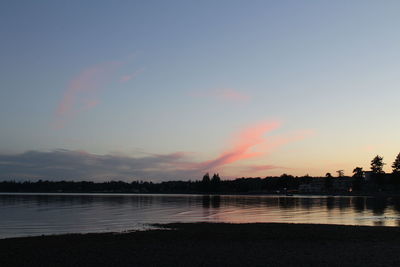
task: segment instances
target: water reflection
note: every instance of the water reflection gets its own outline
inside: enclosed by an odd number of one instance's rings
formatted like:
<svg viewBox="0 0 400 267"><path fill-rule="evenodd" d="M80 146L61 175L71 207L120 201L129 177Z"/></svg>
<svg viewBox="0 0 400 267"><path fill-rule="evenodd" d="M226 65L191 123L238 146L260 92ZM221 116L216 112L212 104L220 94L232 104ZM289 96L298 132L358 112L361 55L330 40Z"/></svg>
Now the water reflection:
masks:
<svg viewBox="0 0 400 267"><path fill-rule="evenodd" d="M214 222L281 222L374 225L400 226L400 198L345 197L289 196L253 196L213 195L172 195L88 194L0 194L0 237L76 232L121 231L131 229L137 229L148 223L191 222L203 221Z"/></svg>
<svg viewBox="0 0 400 267"><path fill-rule="evenodd" d="M354 197L352 203L353 203L353 207L356 212L360 213L364 211L365 210L365 206L366 198L362 197Z"/></svg>
<svg viewBox="0 0 400 267"><path fill-rule="evenodd" d="M203 197L202 195L202 207L208 209L208 208L212 208L216 209L220 207L221 203L221 196L217 195L211 195L213 196L208 195L204 195Z"/></svg>

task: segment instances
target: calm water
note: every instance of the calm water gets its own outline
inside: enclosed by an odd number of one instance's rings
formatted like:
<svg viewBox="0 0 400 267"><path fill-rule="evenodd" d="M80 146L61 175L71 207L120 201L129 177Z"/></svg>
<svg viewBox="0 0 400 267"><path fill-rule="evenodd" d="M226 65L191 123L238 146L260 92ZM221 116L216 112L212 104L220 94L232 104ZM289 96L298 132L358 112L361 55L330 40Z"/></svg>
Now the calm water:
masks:
<svg viewBox="0 0 400 267"><path fill-rule="evenodd" d="M231 222L235 223L256 222L277 222L370 225L400 226L400 198L342 197L295 196L291 197L281 196L232 196L172 195L136 195L120 194L116 195L96 194L0 194L0 238L32 235L132 230L137 229L143 229L147 224L156 223L183 222Z"/></svg>

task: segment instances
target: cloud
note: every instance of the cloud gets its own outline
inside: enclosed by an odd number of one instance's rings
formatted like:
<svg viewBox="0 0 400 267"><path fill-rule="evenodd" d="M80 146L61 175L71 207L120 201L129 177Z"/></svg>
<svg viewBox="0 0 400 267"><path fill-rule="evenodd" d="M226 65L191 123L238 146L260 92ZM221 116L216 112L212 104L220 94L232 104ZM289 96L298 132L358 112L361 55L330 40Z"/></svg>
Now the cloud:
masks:
<svg viewBox="0 0 400 267"><path fill-rule="evenodd" d="M281 168L281 167L273 165L249 165L251 166L247 166L245 169L250 172L256 172L269 170L274 169Z"/></svg>
<svg viewBox="0 0 400 267"><path fill-rule="evenodd" d="M215 90L215 96L223 100L229 101L246 102L250 100L250 96L240 92L233 90L235 89L226 88L224 89L219 89Z"/></svg>
<svg viewBox="0 0 400 267"><path fill-rule="evenodd" d="M213 169L224 165L233 163L240 160L253 158L259 156L263 155L268 149L268 147L264 147L265 151L252 151L251 149L260 144L265 144L266 141L263 137L266 133L276 129L280 126L280 122L265 122L249 127L238 133L233 143L232 148L227 150L222 153L215 159L203 162L198 164L198 168L203 169Z"/></svg>
<svg viewBox="0 0 400 267"><path fill-rule="evenodd" d="M381 150L383 146L380 144L373 144L375 145L370 144L370 145L363 146L362 149L363 151L372 152Z"/></svg>
<svg viewBox="0 0 400 267"><path fill-rule="evenodd" d="M218 89L213 89L205 91L201 91L193 92L190 94L195 97L206 98L212 98L217 99L221 101L228 102L245 103L249 101L251 97L248 95L231 88L216 88Z"/></svg>
<svg viewBox="0 0 400 267"><path fill-rule="evenodd" d="M48 152L32 151L14 155L0 155L0 179L4 180L15 179L37 179L60 180L104 180L119 179L123 180L136 179L146 179L151 178L154 180L165 178L174 179L185 179L185 172L180 171L175 167L186 158L185 153L181 152L163 155L155 155L138 158L118 155L99 155L93 154L83 151L58 150Z"/></svg>
<svg viewBox="0 0 400 267"><path fill-rule="evenodd" d="M101 64L95 65L82 70L79 74L70 81L56 110L54 124L55 128L63 128L67 120L68 120L85 110L95 107L99 102L97 98L97 93L109 79L111 74L122 64L119 62L109 62Z"/></svg>
<svg viewBox="0 0 400 267"><path fill-rule="evenodd" d="M197 164L197 168L200 170L215 170L225 165L231 164L242 160L262 157L271 153L276 149L291 142L299 141L314 134L314 132L309 130L298 131L291 133L265 137L266 134L281 127L281 122L277 121L272 122L263 122L249 127L236 134L231 148L221 153L217 158ZM267 165L256 166L252 165L253 166L245 166L244 169L250 171L257 171L278 168L277 166Z"/></svg>
<svg viewBox="0 0 400 267"><path fill-rule="evenodd" d="M123 66L126 62L114 61L113 61L103 63L94 65L84 69L78 73L76 77L72 78L65 90L63 96L56 109L55 116L53 124L53 128L58 129L63 128L67 122L82 112L96 107L100 102L98 99L98 92L103 89L116 79L115 75L118 69ZM144 70L140 69L140 70L119 78L119 82L126 82L134 78Z"/></svg>
<svg viewBox="0 0 400 267"><path fill-rule="evenodd" d="M140 69L140 70L133 72L134 73L124 75L120 77L119 81L123 83L126 82L127 82L135 78L141 73L145 70L144 69Z"/></svg>
<svg viewBox="0 0 400 267"><path fill-rule="evenodd" d="M270 137L265 143L264 146L270 150L271 151L279 147L287 144L293 142L299 141L311 136L312 136L316 133L312 130L300 130L302 131L297 131L290 133Z"/></svg>
<svg viewBox="0 0 400 267"><path fill-rule="evenodd" d="M0 179L6 180L13 179L26 179L30 178L56 180L108 180L115 179L126 180L139 179L164 180L195 179L200 177L205 172L218 171L226 167L234 167L236 163L268 155L274 150L285 144L303 139L311 135L311 131L302 131L281 135L271 135L270 133L282 126L278 121L259 123L243 129L234 136L229 148L223 151L214 159L197 162L193 160L192 153L184 152L179 152L168 154L150 154L143 157L131 157L119 154L98 155L83 151L57 150L48 152L32 151L14 155L6 154L0 154ZM247 165L237 165L250 176L255 172L265 171L282 167L267 164L263 165Z"/></svg>

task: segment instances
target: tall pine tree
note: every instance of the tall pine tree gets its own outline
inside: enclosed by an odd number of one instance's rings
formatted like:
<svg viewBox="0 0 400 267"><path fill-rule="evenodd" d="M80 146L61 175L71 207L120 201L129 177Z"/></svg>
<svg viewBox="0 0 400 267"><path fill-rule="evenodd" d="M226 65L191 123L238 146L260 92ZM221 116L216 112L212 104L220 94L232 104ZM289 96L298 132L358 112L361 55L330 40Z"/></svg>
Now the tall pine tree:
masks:
<svg viewBox="0 0 400 267"><path fill-rule="evenodd" d="M395 174L399 174L400 172L400 153L399 153L396 158L392 165L392 172Z"/></svg>
<svg viewBox="0 0 400 267"><path fill-rule="evenodd" d="M383 157L381 157L378 155L376 156L375 156L371 162L371 171L375 174L380 174L384 173L383 169L383 165L384 167L385 163L383 163Z"/></svg>

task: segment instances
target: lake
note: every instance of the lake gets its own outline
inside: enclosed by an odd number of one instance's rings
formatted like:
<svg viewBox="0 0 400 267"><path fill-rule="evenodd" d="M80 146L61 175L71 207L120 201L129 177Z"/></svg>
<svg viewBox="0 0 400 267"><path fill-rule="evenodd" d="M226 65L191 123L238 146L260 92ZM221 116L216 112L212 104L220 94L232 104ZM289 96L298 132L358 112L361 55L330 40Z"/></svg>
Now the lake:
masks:
<svg viewBox="0 0 400 267"><path fill-rule="evenodd" d="M1 193L0 198L0 238L15 237L48 234L79 233L114 231L115 232L144 229L153 223L188 222L221 222L242 223L265 222L307 223L385 226L400 226L400 198L387 198L335 196L284 196L202 195L168 195L146 194L11 194Z"/></svg>

